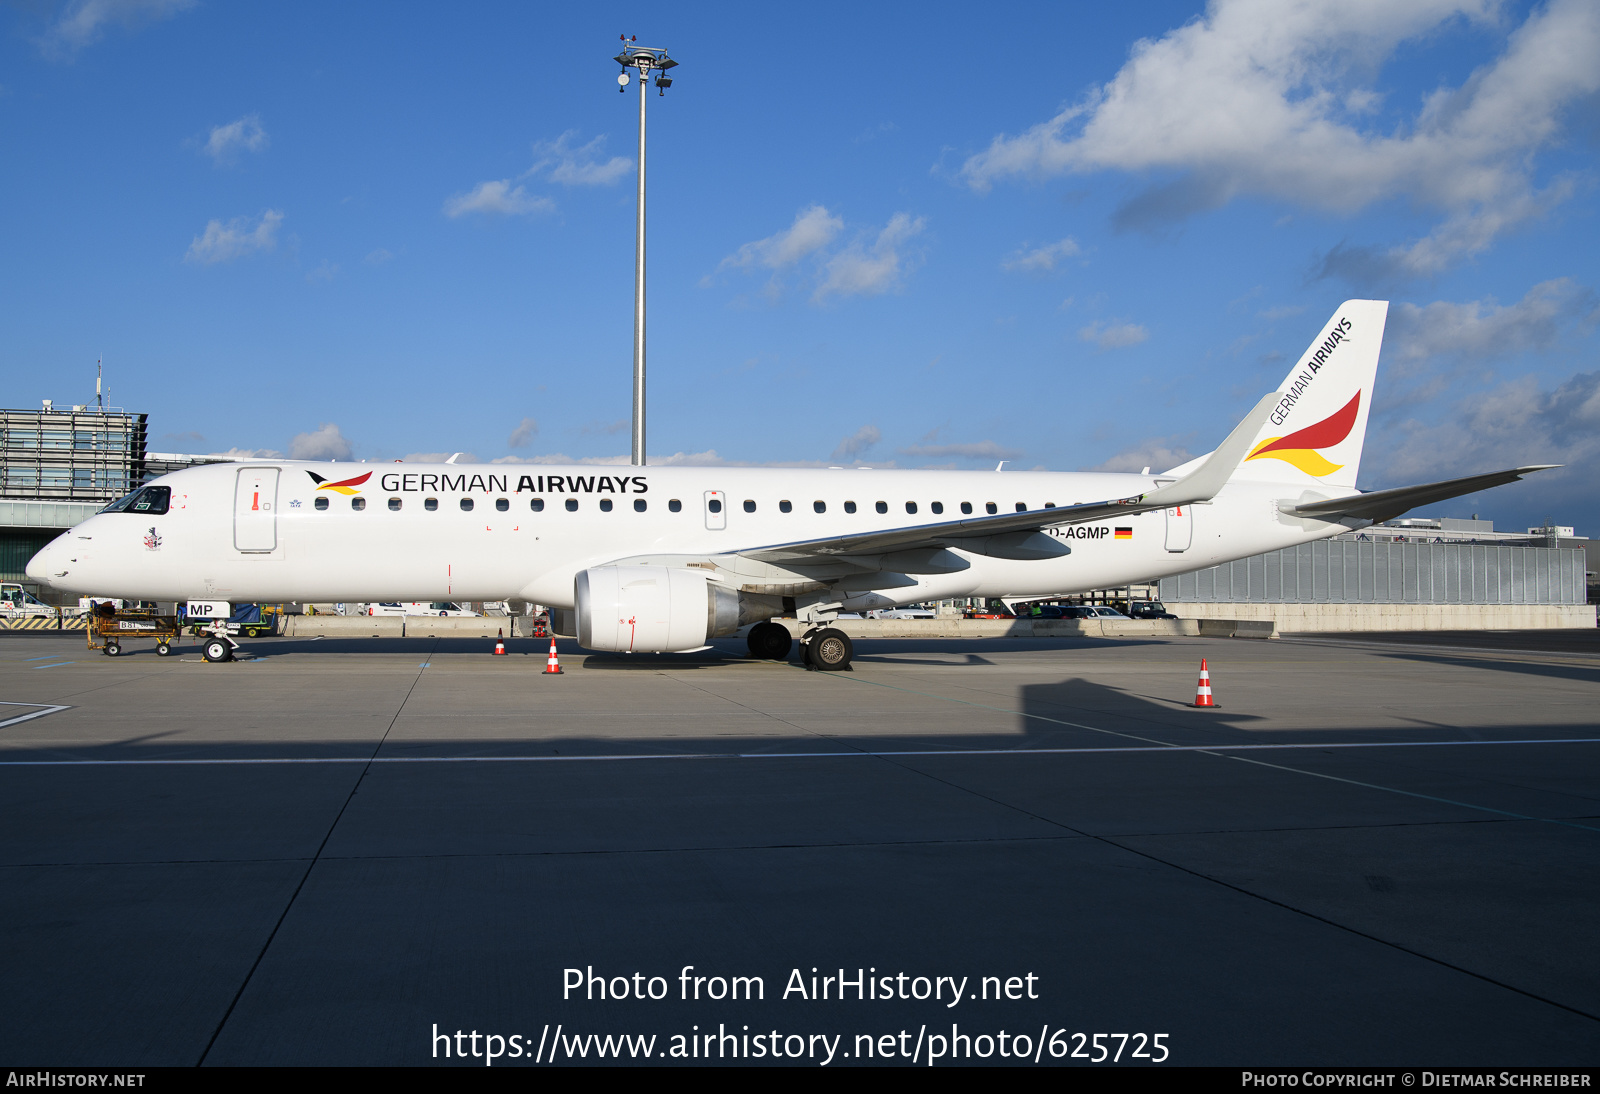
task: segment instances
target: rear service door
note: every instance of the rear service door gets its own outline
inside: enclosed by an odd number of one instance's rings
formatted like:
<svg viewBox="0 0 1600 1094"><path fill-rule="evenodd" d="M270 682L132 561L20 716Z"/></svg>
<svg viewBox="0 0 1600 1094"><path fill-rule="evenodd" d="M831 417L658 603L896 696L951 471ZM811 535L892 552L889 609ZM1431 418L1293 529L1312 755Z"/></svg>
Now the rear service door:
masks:
<svg viewBox="0 0 1600 1094"><path fill-rule="evenodd" d="M726 497L724 492L716 490L709 490L704 492L705 520L706 528L713 530L722 530L726 528Z"/></svg>
<svg viewBox="0 0 1600 1094"><path fill-rule="evenodd" d="M278 468L250 467L241 469L237 473L234 513L234 540L236 548L242 552L268 553L277 548L276 529L277 489L280 472Z"/></svg>
<svg viewBox="0 0 1600 1094"><path fill-rule="evenodd" d="M1186 505L1166 509L1165 549L1170 552L1184 552L1191 546L1193 529L1192 520L1192 507Z"/></svg>

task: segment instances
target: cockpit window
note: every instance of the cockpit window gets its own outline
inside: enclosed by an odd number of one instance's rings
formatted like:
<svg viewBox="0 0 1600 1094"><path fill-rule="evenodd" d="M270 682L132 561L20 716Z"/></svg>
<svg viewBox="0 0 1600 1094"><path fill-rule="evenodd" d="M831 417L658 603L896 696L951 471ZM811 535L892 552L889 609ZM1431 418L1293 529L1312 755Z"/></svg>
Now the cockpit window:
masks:
<svg viewBox="0 0 1600 1094"><path fill-rule="evenodd" d="M165 486L149 486L130 494L106 507L102 512L130 512L142 515L161 515L167 513L170 505L171 489Z"/></svg>

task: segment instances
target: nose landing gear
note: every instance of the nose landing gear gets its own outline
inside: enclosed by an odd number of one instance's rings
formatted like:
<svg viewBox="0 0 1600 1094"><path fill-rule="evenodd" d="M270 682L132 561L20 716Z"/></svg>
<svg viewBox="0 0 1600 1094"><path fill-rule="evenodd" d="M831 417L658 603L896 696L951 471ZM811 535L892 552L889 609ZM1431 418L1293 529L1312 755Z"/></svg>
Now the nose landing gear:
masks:
<svg viewBox="0 0 1600 1094"><path fill-rule="evenodd" d="M204 642L202 648L202 656L205 661L212 663L219 663L233 660L235 653L240 647L232 638L228 630L229 625L226 621L220 620L204 629L211 635Z"/></svg>

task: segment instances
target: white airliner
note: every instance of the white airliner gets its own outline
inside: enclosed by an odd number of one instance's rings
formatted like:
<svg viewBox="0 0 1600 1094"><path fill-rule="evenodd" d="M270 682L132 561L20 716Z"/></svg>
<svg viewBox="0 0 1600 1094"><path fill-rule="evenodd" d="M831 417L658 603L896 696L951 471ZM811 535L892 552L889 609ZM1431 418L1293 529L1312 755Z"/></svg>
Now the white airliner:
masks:
<svg viewBox="0 0 1600 1094"><path fill-rule="evenodd" d="M792 643L774 617L794 616L817 624L801 640L807 664L826 670L849 666L849 638L825 624L834 614L944 598L1062 594L1155 579L1326 537L1394 517L1414 507L1508 483L1547 464L1364 494L1355 490L1388 302L1356 300L1343 304L1275 392L1265 395L1214 451L1162 474L506 465L359 465L269 461L195 467L163 476L60 536L31 560L27 576L62 591L158 600L212 599L241 602L527 600L559 608L556 630L595 650L642 652L690 651L747 626L753 655L786 658Z"/></svg>

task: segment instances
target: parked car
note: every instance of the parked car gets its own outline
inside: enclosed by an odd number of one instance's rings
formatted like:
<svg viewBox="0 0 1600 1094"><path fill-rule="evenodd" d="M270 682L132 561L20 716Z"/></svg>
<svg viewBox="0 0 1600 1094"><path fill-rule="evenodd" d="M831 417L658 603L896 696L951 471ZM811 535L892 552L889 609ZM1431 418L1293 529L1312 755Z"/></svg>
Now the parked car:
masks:
<svg viewBox="0 0 1600 1094"><path fill-rule="evenodd" d="M1134 602L1130 607L1129 616L1134 619L1177 619L1177 616L1167 611L1161 602Z"/></svg>
<svg viewBox="0 0 1600 1094"><path fill-rule="evenodd" d="M867 615L868 619L936 619L936 613L929 609L909 607L903 608L885 609L869 611Z"/></svg>
<svg viewBox="0 0 1600 1094"><path fill-rule="evenodd" d="M452 602L384 602L365 605L364 614L371 616L478 616L477 612L463 608L460 604Z"/></svg>
<svg viewBox="0 0 1600 1094"><path fill-rule="evenodd" d="M1118 619L1127 619L1129 617L1114 609L1106 606L1094 605L1096 606L1086 606L1093 616L1091 617Z"/></svg>

